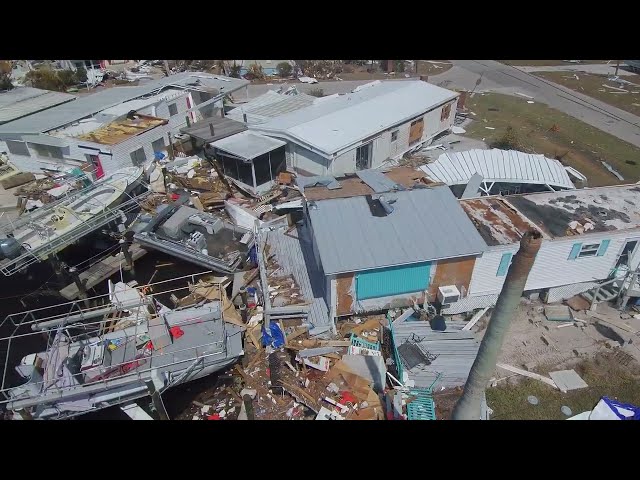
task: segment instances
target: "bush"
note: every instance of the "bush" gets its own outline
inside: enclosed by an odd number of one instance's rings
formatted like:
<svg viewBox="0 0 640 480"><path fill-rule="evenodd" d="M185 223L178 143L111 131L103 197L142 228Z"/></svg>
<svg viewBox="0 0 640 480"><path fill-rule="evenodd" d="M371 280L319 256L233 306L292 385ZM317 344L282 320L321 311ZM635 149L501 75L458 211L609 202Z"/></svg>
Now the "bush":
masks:
<svg viewBox="0 0 640 480"><path fill-rule="evenodd" d="M55 91L65 91L64 85L60 79L56 71L49 68L41 68L39 69L30 71L25 74L25 84L37 88Z"/></svg>
<svg viewBox="0 0 640 480"><path fill-rule="evenodd" d="M324 92L323 89L319 88L317 88L310 90L308 93L309 95L317 97L322 97L324 96Z"/></svg>
<svg viewBox="0 0 640 480"><path fill-rule="evenodd" d="M83 83L87 82L87 72L85 68L81 67L76 70L74 77L75 82L78 83Z"/></svg>
<svg viewBox="0 0 640 480"><path fill-rule="evenodd" d="M5 90L10 90L14 88L9 75L10 74L2 73L0 75L0 91Z"/></svg>
<svg viewBox="0 0 640 480"><path fill-rule="evenodd" d="M229 76L233 78L240 78L240 74L241 66L236 64L233 64L229 69Z"/></svg>
<svg viewBox="0 0 640 480"><path fill-rule="evenodd" d="M284 78L286 77L290 77L293 71L293 67L287 62L282 62L277 65L277 71L279 76Z"/></svg>
<svg viewBox="0 0 640 480"><path fill-rule="evenodd" d="M513 128L514 127L509 126L506 131L504 135L499 139L491 143L489 147L493 148L505 150L522 150L521 143L517 133Z"/></svg>

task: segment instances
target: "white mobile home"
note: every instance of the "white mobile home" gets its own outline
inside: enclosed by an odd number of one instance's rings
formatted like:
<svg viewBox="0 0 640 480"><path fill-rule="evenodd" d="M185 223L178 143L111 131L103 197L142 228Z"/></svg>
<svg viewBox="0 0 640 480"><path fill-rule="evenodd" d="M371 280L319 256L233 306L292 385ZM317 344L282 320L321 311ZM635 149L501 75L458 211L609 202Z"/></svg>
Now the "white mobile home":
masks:
<svg viewBox="0 0 640 480"><path fill-rule="evenodd" d="M535 228L543 234L543 242L525 286L525 292L542 292L548 301L557 301L591 289L612 276L617 268L623 265L635 272L640 261L640 185L625 185L502 197L486 197L459 201L489 246L487 250L476 259L467 297L448 308L446 313L457 313L494 304L503 285L511 260L519 248L519 240L528 229Z"/></svg>
<svg viewBox="0 0 640 480"><path fill-rule="evenodd" d="M93 170L97 176L110 173L122 167L142 163L153 158L154 151L162 151L169 143L168 133L177 133L179 129L204 117L211 115L214 105L219 104L226 95L248 85L248 81L194 72L186 72L161 79L150 81L141 86L109 88L16 120L0 125L0 139L6 142L10 160L22 170L38 173L42 168L55 169L59 167L79 167L89 171ZM107 127L114 122L119 122L133 111L144 116L156 117L167 122L156 126L152 134L144 128L132 139L109 146L90 140L90 133Z"/></svg>
<svg viewBox="0 0 640 480"><path fill-rule="evenodd" d="M249 126L251 130L287 141L286 152L287 166L305 175L342 175L380 166L388 159L398 158L408 151L430 141L438 135L450 129L454 122L458 93L435 86L422 81L376 81L359 87L347 94L338 94L316 99L312 104Z"/></svg>

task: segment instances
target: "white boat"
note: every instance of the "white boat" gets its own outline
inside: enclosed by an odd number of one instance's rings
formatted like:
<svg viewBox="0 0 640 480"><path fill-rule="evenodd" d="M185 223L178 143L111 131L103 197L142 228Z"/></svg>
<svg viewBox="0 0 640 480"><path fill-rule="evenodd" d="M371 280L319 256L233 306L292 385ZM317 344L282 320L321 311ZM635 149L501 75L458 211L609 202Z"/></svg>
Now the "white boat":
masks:
<svg viewBox="0 0 640 480"><path fill-rule="evenodd" d="M65 311L63 315L50 315L51 309L41 309L10 315L1 326L30 327L33 332L0 339L0 349L8 351L0 390L7 400L0 401L0 407L33 419L66 418L129 402L208 375L233 363L242 353L242 322L226 296L223 286L204 276L211 272L134 288L122 283L117 283L108 295L91 299L98 306L80 310L78 301L56 306L55 311ZM171 309L161 305L157 299L184 289L188 280L196 281L195 292L204 292L199 303L181 308ZM45 350L29 354L19 359L26 349L25 345L31 345L44 335L48 338ZM10 365L15 366L15 376Z"/></svg>
<svg viewBox="0 0 640 480"><path fill-rule="evenodd" d="M15 222L5 227L6 238L0 241L0 253L4 259L0 261L0 269L6 275L10 275L16 271L37 261L41 261L56 253L83 236L122 216L122 208L116 209L111 207L131 203L127 196L139 183L143 173L142 167L128 167L118 171L113 174L98 181L86 188L22 216Z"/></svg>

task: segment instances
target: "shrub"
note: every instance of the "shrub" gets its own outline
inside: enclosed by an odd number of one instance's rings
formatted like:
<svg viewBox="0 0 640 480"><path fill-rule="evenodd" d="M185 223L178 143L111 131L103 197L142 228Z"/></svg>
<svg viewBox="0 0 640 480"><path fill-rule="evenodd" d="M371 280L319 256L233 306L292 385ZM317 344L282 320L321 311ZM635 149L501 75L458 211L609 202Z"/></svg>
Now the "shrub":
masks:
<svg viewBox="0 0 640 480"><path fill-rule="evenodd" d="M522 150L521 142L517 133L513 128L514 127L508 126L505 133L500 139L494 141L489 147L499 149L506 150Z"/></svg>
<svg viewBox="0 0 640 480"><path fill-rule="evenodd" d="M279 76L282 77L290 77L293 71L293 67L287 62L282 62L277 65L277 71Z"/></svg>
<svg viewBox="0 0 640 480"><path fill-rule="evenodd" d="M75 82L78 83L83 83L87 82L87 72L85 68L81 67L76 70L74 77Z"/></svg>
<svg viewBox="0 0 640 480"><path fill-rule="evenodd" d="M309 95L317 97L322 97L324 96L324 92L323 89L319 88L314 88L308 92Z"/></svg>

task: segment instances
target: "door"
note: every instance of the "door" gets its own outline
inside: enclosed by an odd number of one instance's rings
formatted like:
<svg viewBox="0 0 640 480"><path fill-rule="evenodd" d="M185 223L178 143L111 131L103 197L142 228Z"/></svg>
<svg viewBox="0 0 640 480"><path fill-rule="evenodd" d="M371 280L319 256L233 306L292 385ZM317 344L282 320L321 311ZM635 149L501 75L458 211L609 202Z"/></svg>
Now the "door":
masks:
<svg viewBox="0 0 640 480"><path fill-rule="evenodd" d="M100 159L98 155L93 155L87 154L86 156L89 160L93 169L93 172L97 181L99 179L104 176L104 172Z"/></svg>
<svg viewBox="0 0 640 480"><path fill-rule="evenodd" d="M360 170L367 169L371 168L372 148L373 142L370 142L357 148L356 153L356 170Z"/></svg>
<svg viewBox="0 0 640 480"><path fill-rule="evenodd" d="M621 265L628 265L631 258L638 245L639 239L633 239L631 240L627 240L619 256L617 261L616 266L617 267Z"/></svg>

